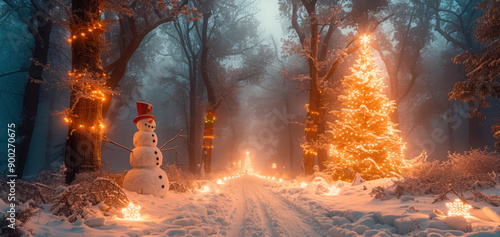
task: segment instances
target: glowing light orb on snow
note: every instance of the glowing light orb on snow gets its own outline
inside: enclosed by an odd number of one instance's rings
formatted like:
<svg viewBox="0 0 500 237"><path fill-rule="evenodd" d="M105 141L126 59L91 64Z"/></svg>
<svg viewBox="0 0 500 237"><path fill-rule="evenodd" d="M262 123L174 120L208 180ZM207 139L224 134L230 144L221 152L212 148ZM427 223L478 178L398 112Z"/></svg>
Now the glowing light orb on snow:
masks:
<svg viewBox="0 0 500 237"><path fill-rule="evenodd" d="M130 202L128 206L126 208L122 208L122 212L124 216L124 219L133 220L140 220L140 211L141 207L140 205L136 206L131 202Z"/></svg>
<svg viewBox="0 0 500 237"><path fill-rule="evenodd" d="M227 179L227 177L224 177L224 181L228 180Z"/></svg>
<svg viewBox="0 0 500 237"><path fill-rule="evenodd" d="M208 186L204 186L202 190L199 192L204 193L205 193L210 191L210 187Z"/></svg>
<svg viewBox="0 0 500 237"><path fill-rule="evenodd" d="M332 186L328 188L329 193L328 191L327 195L332 196L336 196L340 194L341 189L335 186Z"/></svg>
<svg viewBox="0 0 500 237"><path fill-rule="evenodd" d="M282 182L284 180L281 178L280 177L279 182Z"/></svg>
<svg viewBox="0 0 500 237"><path fill-rule="evenodd" d="M470 206L472 205L466 204L459 199L455 199L455 201L446 203L446 205L448 208L448 216L463 216L465 217L470 216L469 210L473 207Z"/></svg>
<svg viewBox="0 0 500 237"><path fill-rule="evenodd" d="M302 188L305 188L309 185L305 182L302 182L301 185Z"/></svg>
<svg viewBox="0 0 500 237"><path fill-rule="evenodd" d="M275 180L275 177L272 177L272 180Z"/></svg>
<svg viewBox="0 0 500 237"><path fill-rule="evenodd" d="M222 180L220 178L217 182L217 184L224 184Z"/></svg>

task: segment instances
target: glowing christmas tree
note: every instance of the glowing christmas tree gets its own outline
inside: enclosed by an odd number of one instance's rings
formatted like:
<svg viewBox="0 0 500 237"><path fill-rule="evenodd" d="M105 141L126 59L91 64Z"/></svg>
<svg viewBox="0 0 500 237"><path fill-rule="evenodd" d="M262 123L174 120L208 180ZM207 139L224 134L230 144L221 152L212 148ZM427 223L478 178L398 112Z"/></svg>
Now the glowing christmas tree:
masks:
<svg viewBox="0 0 500 237"><path fill-rule="evenodd" d="M253 166L250 157L249 152L246 152L246 156L244 161L242 169L246 174L253 175L254 173Z"/></svg>
<svg viewBox="0 0 500 237"><path fill-rule="evenodd" d="M356 173L360 174L362 178L368 180L380 178L398 176L400 172L400 168L405 166L403 158L404 145L395 124L390 120L390 115L394 110L396 104L383 93L386 87L375 62L372 52L369 46L370 36L365 35L360 38L361 48L361 55L351 70L353 74L344 78L342 82L344 94L338 98L344 107L339 111L334 112L338 119L331 126L331 148L330 152L331 162L328 166L333 172L333 179L352 181Z"/></svg>

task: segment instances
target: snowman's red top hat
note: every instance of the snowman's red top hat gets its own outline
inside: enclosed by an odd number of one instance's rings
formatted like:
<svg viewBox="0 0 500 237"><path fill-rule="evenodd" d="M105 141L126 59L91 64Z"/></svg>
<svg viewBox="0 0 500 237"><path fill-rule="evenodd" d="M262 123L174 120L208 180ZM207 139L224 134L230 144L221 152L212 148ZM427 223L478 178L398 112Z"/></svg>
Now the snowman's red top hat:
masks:
<svg viewBox="0 0 500 237"><path fill-rule="evenodd" d="M153 107L151 104L143 102L136 102L137 109L138 111L138 116L132 121L136 124L139 120L147 118L152 118L154 121L155 117L152 115L152 111Z"/></svg>

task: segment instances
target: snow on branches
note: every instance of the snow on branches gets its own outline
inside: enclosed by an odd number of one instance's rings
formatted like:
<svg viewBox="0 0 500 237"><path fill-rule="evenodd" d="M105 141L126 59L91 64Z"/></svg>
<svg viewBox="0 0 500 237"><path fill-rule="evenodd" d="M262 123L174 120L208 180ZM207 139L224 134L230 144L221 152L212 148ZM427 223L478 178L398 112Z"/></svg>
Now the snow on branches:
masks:
<svg viewBox="0 0 500 237"><path fill-rule="evenodd" d="M390 115L394 110L394 101L389 100L384 93L385 86L383 79L378 70L371 50L369 46L370 36L365 35L359 39L362 46L360 57L352 68L352 75L345 77L342 82L345 93L339 99L343 105L343 109L332 112L338 116L338 120L331 124L331 129L327 132L331 134L329 138L331 146L330 154L332 158L329 167L333 174L333 178L351 182L357 172L366 180L388 177L398 177L401 172L400 168L408 166L403 159L405 146L394 123L391 120Z"/></svg>

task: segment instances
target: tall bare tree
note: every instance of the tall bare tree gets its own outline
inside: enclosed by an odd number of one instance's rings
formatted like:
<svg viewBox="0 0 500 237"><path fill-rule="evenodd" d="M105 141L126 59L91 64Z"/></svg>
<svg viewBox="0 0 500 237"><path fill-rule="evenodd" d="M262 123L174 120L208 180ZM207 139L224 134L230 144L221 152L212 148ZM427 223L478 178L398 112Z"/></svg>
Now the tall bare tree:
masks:
<svg viewBox="0 0 500 237"><path fill-rule="evenodd" d="M43 74L45 68L48 62L48 54L50 47L50 36L52 31L53 21L50 12L55 2L49 0L37 1L25 1L3 0L6 4L17 17L26 25L29 32L33 38L34 42L32 53L31 64L28 70L28 78L24 88L21 122L17 132L19 139L17 147L16 168L18 177L22 179L23 175L37 118L39 100L40 98L40 85L45 81ZM18 72L26 70L22 68L16 72Z"/></svg>

